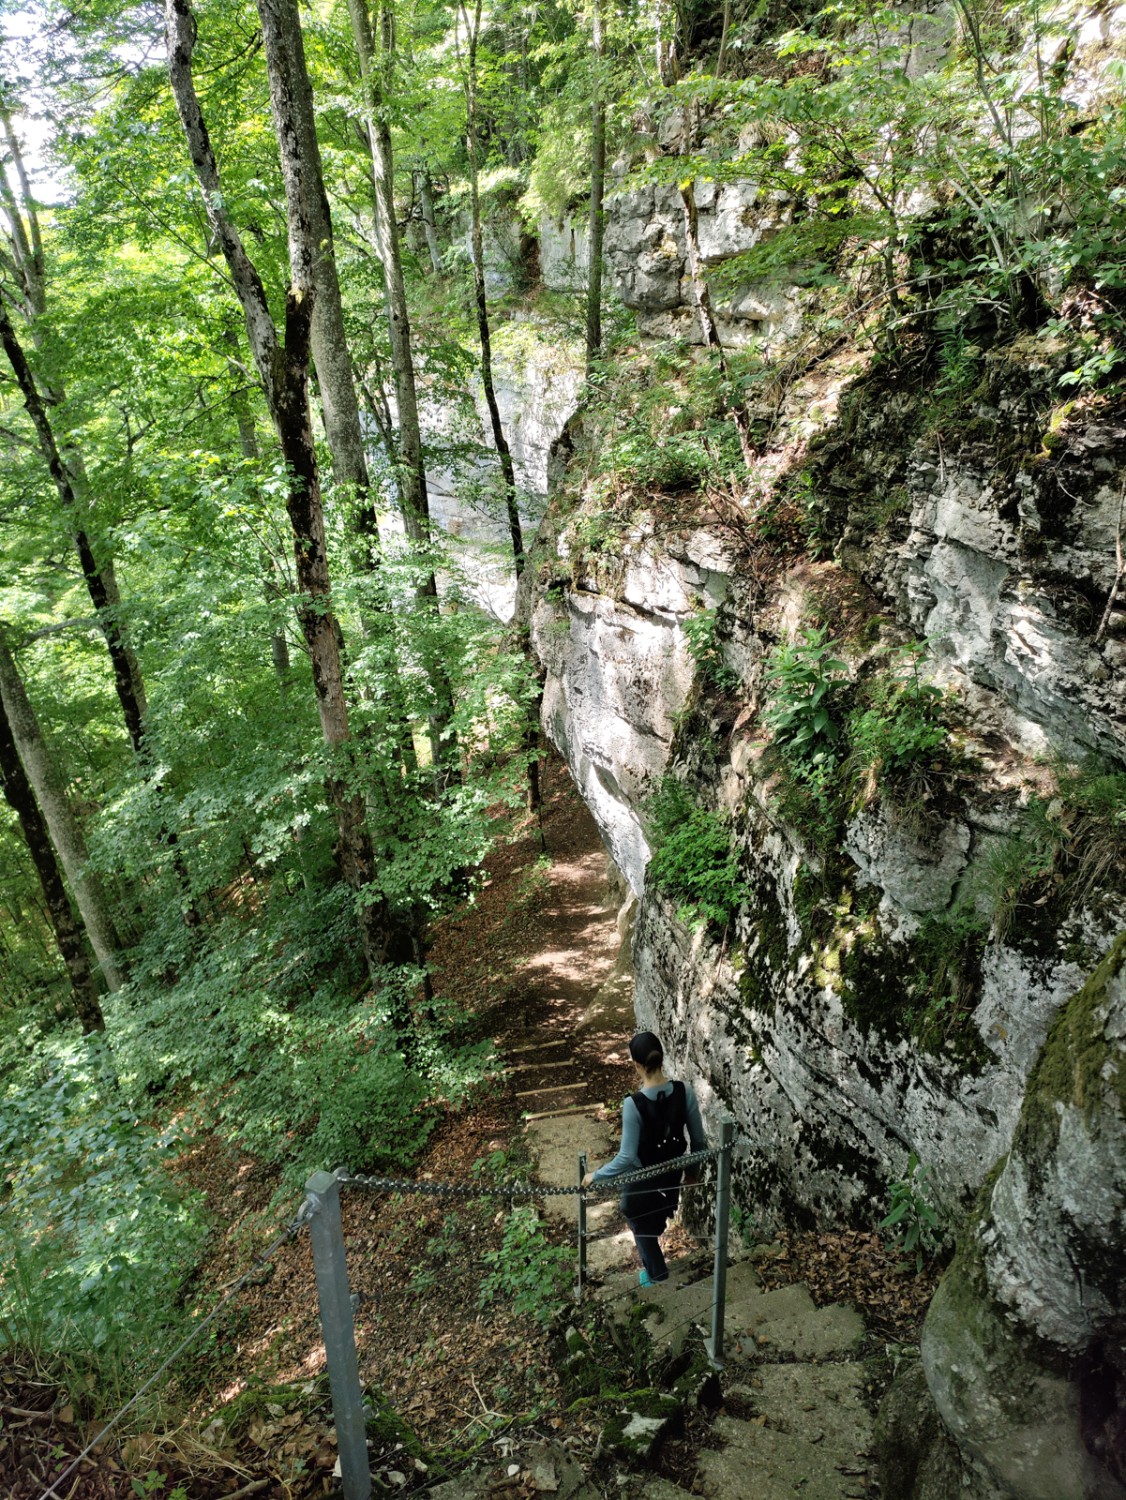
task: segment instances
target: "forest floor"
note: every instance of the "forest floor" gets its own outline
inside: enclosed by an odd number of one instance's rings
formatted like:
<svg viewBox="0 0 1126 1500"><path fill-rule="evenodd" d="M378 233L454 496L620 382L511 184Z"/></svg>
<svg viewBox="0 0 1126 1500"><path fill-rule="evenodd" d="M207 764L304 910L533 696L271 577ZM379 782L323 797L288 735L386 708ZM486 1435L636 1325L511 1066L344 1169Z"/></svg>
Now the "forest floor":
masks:
<svg viewBox="0 0 1126 1500"><path fill-rule="evenodd" d="M622 942L598 833L564 768L549 766L542 826L547 858L531 821L492 853L476 899L439 922L430 958L436 995L468 1016L511 1062L503 1083L439 1122L414 1175L436 1182L518 1178L530 1169L526 1114L579 1108L612 1139L622 1098L634 1081L625 1044L633 1027L627 987L612 984ZM436 1481L476 1449L503 1458L518 1438L562 1440L584 1464L594 1458L601 1421L590 1409L568 1410L555 1369L554 1335L532 1315L515 1311L510 1287L487 1300L482 1285L497 1269L507 1205L485 1200L392 1196L354 1188L343 1193L343 1214L362 1380L383 1398L384 1447L377 1476L386 1491L402 1493ZM308 1235L302 1234L283 1248L180 1374L169 1404L181 1413L177 1422L102 1445L66 1500L183 1493L190 1500L253 1495L299 1500L332 1492L335 1456ZM766 1287L804 1280L818 1303L847 1299L859 1308L879 1346L913 1342L934 1278L910 1274L878 1234L846 1229L837 1233L783 1235L755 1254ZM209 1136L195 1142L180 1165L188 1181L205 1192L218 1227L192 1296L203 1313L275 1232L277 1173ZM0 1369L0 1481L19 1472L25 1436L37 1459L2 1495L34 1500L47 1453L59 1467L93 1435L54 1388L15 1366ZM665 1243L670 1259L693 1248L686 1231L674 1225ZM546 1232L561 1245L573 1240L558 1218ZM617 998L591 1009L600 990Z"/></svg>

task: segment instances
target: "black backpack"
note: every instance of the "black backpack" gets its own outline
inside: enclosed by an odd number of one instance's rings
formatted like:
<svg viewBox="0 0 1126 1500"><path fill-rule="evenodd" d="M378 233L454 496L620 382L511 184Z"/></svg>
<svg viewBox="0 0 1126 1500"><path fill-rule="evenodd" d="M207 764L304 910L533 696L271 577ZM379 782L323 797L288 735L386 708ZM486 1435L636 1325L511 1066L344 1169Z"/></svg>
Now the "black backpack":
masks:
<svg viewBox="0 0 1126 1500"><path fill-rule="evenodd" d="M684 1082L673 1081L671 1095L660 1095L653 1101L640 1090L631 1096L641 1118L641 1131L638 1149L638 1156L644 1168L675 1160L684 1154L687 1119L687 1098Z"/></svg>

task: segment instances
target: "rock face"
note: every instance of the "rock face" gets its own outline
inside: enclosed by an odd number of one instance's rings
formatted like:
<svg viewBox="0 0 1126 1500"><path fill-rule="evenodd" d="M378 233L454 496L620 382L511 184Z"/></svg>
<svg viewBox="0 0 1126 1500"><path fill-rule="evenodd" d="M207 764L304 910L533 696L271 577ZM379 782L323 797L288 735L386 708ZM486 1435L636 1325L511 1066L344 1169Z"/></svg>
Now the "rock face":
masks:
<svg viewBox="0 0 1126 1500"><path fill-rule="evenodd" d="M605 254L618 293L625 305L636 312L639 332L646 337L672 337L699 344L703 341L688 280L684 207L676 188L650 184L609 197L606 212ZM754 247L779 222L785 210L779 205L762 202L756 184L745 180L719 185L703 182L695 185L699 249L705 267L713 268ZM757 338L770 341L796 331L801 322L792 296L775 287L748 284L713 299L719 336L725 345L737 347Z"/></svg>
<svg viewBox="0 0 1126 1500"><path fill-rule="evenodd" d="M925 1322L922 1351L928 1383L941 1417L959 1445L1012 1500L1119 1500L1126 1495L1126 1341L1121 1314L1126 1298L1126 934L1122 935L1094 975L1059 1015L1032 1073L1011 1151L983 1195Z"/></svg>
<svg viewBox="0 0 1126 1500"><path fill-rule="evenodd" d="M1116 572L1116 541L1122 521L1122 472L1126 459L1126 424L1104 421L1057 435L1036 470L999 462L994 441L964 444L953 467L938 454L919 454L908 468L907 489L912 501L909 532L884 562L882 579L897 601L903 619L920 636L933 640L952 670L999 695L1007 705L1013 737L1033 751L1120 753L1126 727L1125 612L1117 617L1101 643L1093 639ZM1064 367L1060 355L1030 340L1019 342L986 360L985 388L991 413L1012 438L1030 440L1039 425L1030 407L1051 402L1054 383Z"/></svg>
<svg viewBox="0 0 1126 1500"><path fill-rule="evenodd" d="M548 490L548 459L552 448L577 405L583 378L581 351L532 323L511 323L498 332L494 382L504 431L509 443L518 485L521 518L527 546L542 518ZM432 519L446 534L458 570L456 588L499 619L509 620L514 608L515 582L510 536L495 458L490 454L462 460L458 466L432 465L428 473L428 490ZM431 410L424 422L435 445L467 437L487 450L492 448L483 393L476 388L469 434L456 432L448 411Z"/></svg>
<svg viewBox="0 0 1126 1500"><path fill-rule="evenodd" d="M548 514L527 608L545 677L543 726L564 755L624 878L641 900L634 936L637 1020L661 1034L678 1068L694 1080L710 1119L730 1111L741 1126L735 1180L757 1212L819 1221L845 1215L869 1224L886 1210L888 1188L914 1150L950 1200L967 1202L1011 1141L1026 1080L1054 1017L1126 921L1126 901L1117 884L1090 909L1037 899L965 948L960 1027L952 1031L938 1003L923 1025L927 976L947 961L930 945L989 900L995 862L1013 847L1029 788L1044 774L1028 756L1099 749L1126 761L1126 677L1111 670L1126 616L1095 646L1091 611L1109 588L1126 445L1108 422L1066 433L1047 459L988 467L984 435L953 450L918 436L902 393L863 389L795 398L813 436L809 466L827 510L839 561L777 560L686 514L675 528L636 508L610 544L590 546L591 516ZM811 600L884 611L890 630L927 636L931 673L955 686L975 769L919 818L878 799L856 811L830 864L783 812L764 750L764 660L775 640L795 637ZM685 928L672 902L647 886L646 800L670 769L730 821L749 896L726 934ZM977 401L978 424L1028 451L1044 375L998 351ZM704 609L715 609L724 665L739 687L717 692L698 671L683 627ZM1036 600L1044 653L1028 655ZM852 673L868 672L863 646ZM873 526L873 506L891 518Z"/></svg>

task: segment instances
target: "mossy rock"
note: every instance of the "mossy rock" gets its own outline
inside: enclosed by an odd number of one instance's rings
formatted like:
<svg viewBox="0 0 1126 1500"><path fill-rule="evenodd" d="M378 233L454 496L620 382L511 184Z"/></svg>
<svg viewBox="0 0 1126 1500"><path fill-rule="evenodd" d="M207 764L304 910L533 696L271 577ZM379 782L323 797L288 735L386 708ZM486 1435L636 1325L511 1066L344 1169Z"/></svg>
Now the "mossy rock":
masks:
<svg viewBox="0 0 1126 1500"><path fill-rule="evenodd" d="M681 1402L674 1396L651 1390L639 1390L631 1393L627 1409L609 1420L603 1429L600 1440L600 1449L628 1463L647 1464L664 1438L682 1427L684 1414Z"/></svg>
<svg viewBox="0 0 1126 1500"><path fill-rule="evenodd" d="M426 1459L427 1450L419 1437L385 1397L375 1392L369 1392L366 1407L365 1433L377 1454L399 1447L411 1458Z"/></svg>

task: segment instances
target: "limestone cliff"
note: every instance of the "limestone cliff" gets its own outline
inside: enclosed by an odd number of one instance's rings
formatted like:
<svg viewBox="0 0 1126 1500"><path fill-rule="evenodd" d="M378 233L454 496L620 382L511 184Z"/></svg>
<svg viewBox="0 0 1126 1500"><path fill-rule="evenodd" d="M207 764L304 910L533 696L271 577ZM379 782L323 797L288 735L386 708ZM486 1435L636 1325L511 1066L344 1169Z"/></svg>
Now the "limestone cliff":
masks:
<svg viewBox="0 0 1126 1500"><path fill-rule="evenodd" d="M632 369L655 403L666 389L668 439L657 428L656 449L672 457L652 484L611 484L595 472L622 414L593 405L570 425L556 453L555 495L539 538L523 604L545 675L543 726L565 757L639 906L634 939L637 1019L663 1035L678 1067L694 1077L710 1118L731 1110L741 1126L736 1181L757 1214L874 1222L911 1150L929 1165L949 1201L966 1201L1011 1142L1028 1074L1057 1013L1126 921L1126 840L1115 808L1096 810L1080 783L1098 757L1112 799L1126 754L1126 608L1104 609L1116 583L1126 471L1126 412L1118 401L1064 401L1058 379L1076 357L1068 338L994 333L971 348L953 394L926 339L891 358L804 330L801 296L751 285L726 289L720 322L742 307L769 374L748 400L760 447L752 473L714 477L701 489L672 462L695 365L684 345L639 344ZM920 679L943 695L944 743L911 778L875 761L826 826L788 784L769 723L777 648L816 624L843 663L836 689L843 705L876 701L905 645ZM646 805L670 771L705 809L726 817L745 881L737 914L724 927L678 918L678 902L646 881L652 834ZM644 335L691 334L682 232L669 191L647 185L611 198L606 254L620 294ZM779 206L746 181L700 190L699 241L710 267L739 254L775 224Z"/></svg>

